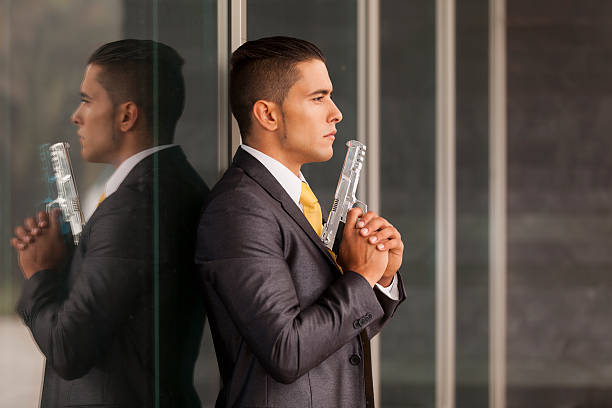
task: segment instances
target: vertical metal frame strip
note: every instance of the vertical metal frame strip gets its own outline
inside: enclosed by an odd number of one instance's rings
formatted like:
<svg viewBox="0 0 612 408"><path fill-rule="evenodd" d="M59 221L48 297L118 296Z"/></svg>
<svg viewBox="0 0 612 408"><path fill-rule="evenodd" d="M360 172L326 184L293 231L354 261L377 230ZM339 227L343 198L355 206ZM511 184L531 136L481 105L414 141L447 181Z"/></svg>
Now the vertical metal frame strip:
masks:
<svg viewBox="0 0 612 408"><path fill-rule="evenodd" d="M230 129L229 125L230 121L229 88L230 27L229 10L229 0L221 0L217 2L217 49L218 75L217 98L217 123L218 141L217 145L218 149L217 155L218 175L220 177L228 167L230 162L230 153L228 148L230 141Z"/></svg>
<svg viewBox="0 0 612 408"><path fill-rule="evenodd" d="M455 248L456 232L455 141L455 114L456 110L455 83L455 0L436 0L436 408L453 408L455 404L455 277L456 269Z"/></svg>
<svg viewBox="0 0 612 408"><path fill-rule="evenodd" d="M160 313L159 260L159 171L159 159L157 153L153 157L153 258L153 278L154 320L154 404L155 408L159 408L161 403L161 394L160 379L161 375L160 356L160 324L159 319ZM157 108L159 105L159 59L157 42L153 44L153 106L155 107L153 115L153 141L156 146L159 139L159 111ZM152 38L155 42L159 41L159 0L153 0L152 5Z"/></svg>
<svg viewBox="0 0 612 408"><path fill-rule="evenodd" d="M489 90L490 156L490 221L489 225L490 245L489 251L490 267L489 289L490 317L490 343L490 401L489 406L493 408L504 408L506 396L506 321L507 243L507 211L506 206L507 184L507 154L506 150L507 132L506 103L507 99L506 76L506 0L490 0L489 42L490 76Z"/></svg>
<svg viewBox="0 0 612 408"><path fill-rule="evenodd" d="M230 54L234 51L247 40L247 0L231 0L230 11L231 20L230 25L230 45L231 49ZM238 125L230 111L229 116L230 121L229 126L230 138L228 146L229 152L228 164L230 162L234 154L241 143L241 139Z"/></svg>
<svg viewBox="0 0 612 408"><path fill-rule="evenodd" d="M357 139L367 145L367 158L364 170L366 175L365 179L359 186L359 195L367 199L368 208L376 212L380 212L380 28L380 4L379 0L357 0L357 129ZM380 334L371 341L372 362L375 402L376 406L381 406L380 353Z"/></svg>
<svg viewBox="0 0 612 408"><path fill-rule="evenodd" d="M217 41L218 59L218 90L217 109L218 149L217 160L219 177L228 168L233 156L241 141L238 125L231 113L229 98L229 63L232 52L247 40L247 4L246 0L222 0L217 2L217 28L218 37Z"/></svg>
<svg viewBox="0 0 612 408"><path fill-rule="evenodd" d="M4 12L0 17L0 40L7 56L5 60L0 62L6 66L0 68L0 74L4 72L5 78L0 78L0 81L6 81L7 86L6 90L9 97L0 102L0 146L0 157L2 161L0 175L0 227L2 242L7 243L12 236L12 143L13 134L11 110L12 82L11 74L12 70L12 0L5 2L2 8ZM10 310L14 307L13 284L13 248L6 243L0 250L2 257L0 264L4 273L0 277L0 285L10 289L5 292L12 296L3 296L0 307L5 310Z"/></svg>

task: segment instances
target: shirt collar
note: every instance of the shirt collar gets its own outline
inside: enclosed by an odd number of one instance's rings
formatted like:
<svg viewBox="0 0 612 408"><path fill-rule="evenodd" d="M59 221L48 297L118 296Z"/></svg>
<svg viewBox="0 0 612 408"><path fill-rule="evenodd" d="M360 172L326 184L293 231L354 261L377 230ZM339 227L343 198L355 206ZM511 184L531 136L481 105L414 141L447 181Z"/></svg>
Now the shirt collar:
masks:
<svg viewBox="0 0 612 408"><path fill-rule="evenodd" d="M301 209L302 207L299 201L302 189L302 182L307 182L302 173L298 177L290 170L279 161L258 150L241 143L240 147L254 157L266 167L266 168L281 185L295 203Z"/></svg>
<svg viewBox="0 0 612 408"><path fill-rule="evenodd" d="M139 152L131 156L122 162L113 173L106 183L105 188L105 196L108 197L116 191L121 183L122 183L133 168L146 157L156 152L172 147L177 146L176 144L167 144L153 147Z"/></svg>

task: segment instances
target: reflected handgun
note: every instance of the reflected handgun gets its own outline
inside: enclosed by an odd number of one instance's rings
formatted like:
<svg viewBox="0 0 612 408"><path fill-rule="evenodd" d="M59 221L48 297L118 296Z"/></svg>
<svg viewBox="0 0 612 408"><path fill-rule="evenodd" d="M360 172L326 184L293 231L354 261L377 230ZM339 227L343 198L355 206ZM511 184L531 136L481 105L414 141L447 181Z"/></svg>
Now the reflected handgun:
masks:
<svg viewBox="0 0 612 408"><path fill-rule="evenodd" d="M52 208L58 206L61 210L63 220L70 228L75 245L78 245L80 236L84 223L84 217L82 212L79 198L75 183L70 159L68 151L70 145L64 141L50 145L46 144L41 147L41 158L43 162L43 167L47 175L49 186L50 196L52 197L51 193L56 193L57 198L53 200L49 200L46 205L46 211L50 212Z"/></svg>
<svg viewBox="0 0 612 408"><path fill-rule="evenodd" d="M355 206L360 207L365 214L367 211L367 205L357 199L355 195L362 167L365 160L365 156L366 146L360 142L355 140L351 140L346 143L348 148L336 190L333 205L321 235L321 239L326 246L337 254L348 211Z"/></svg>

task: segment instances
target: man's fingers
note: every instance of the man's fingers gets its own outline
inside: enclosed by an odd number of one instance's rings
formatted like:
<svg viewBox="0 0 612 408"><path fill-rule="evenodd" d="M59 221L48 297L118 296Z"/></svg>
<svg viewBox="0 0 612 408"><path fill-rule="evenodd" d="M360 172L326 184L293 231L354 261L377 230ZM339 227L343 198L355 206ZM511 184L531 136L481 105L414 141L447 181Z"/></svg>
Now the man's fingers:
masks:
<svg viewBox="0 0 612 408"><path fill-rule="evenodd" d="M384 241L398 237L396 233L397 232L395 228L391 226L386 226L388 227L383 228L379 231L372 233L368 238L368 242L372 244L380 243L384 243Z"/></svg>
<svg viewBox="0 0 612 408"><path fill-rule="evenodd" d="M26 243L33 241L33 238L26 229L22 226L18 226L14 229L14 233L17 238L23 242Z"/></svg>
<svg viewBox="0 0 612 408"><path fill-rule="evenodd" d="M378 216L369 220L360 231L362 236L368 236L381 229L391 226L384 218Z"/></svg>
<svg viewBox="0 0 612 408"><path fill-rule="evenodd" d="M40 228L44 228L48 226L49 224L49 216L47 212L43 211L39 211L37 215L38 221L38 227Z"/></svg>
<svg viewBox="0 0 612 408"><path fill-rule="evenodd" d="M36 220L32 217L29 217L24 220L24 226L28 229L30 234L34 236L39 235L41 231L38 227Z"/></svg>
<svg viewBox="0 0 612 408"><path fill-rule="evenodd" d="M377 241L378 243L376 246L377 249L381 251L389 251L398 250L403 251L403 247L404 247L403 243L401 239L395 238L385 240L381 241Z"/></svg>
<svg viewBox="0 0 612 408"><path fill-rule="evenodd" d="M355 207L348 211L346 225L351 226L356 225L357 221L357 219L361 216L362 216L363 212L360 207Z"/></svg>
<svg viewBox="0 0 612 408"><path fill-rule="evenodd" d="M373 245L376 245L377 250L391 250L396 249L403 250L403 243L399 231L393 226L389 225L374 234L368 238L368 242Z"/></svg>
<svg viewBox="0 0 612 408"><path fill-rule="evenodd" d="M27 244L26 244L17 238L13 237L10 241L12 246L16 249L21 250L25 249L27 246Z"/></svg>
<svg viewBox="0 0 612 408"><path fill-rule="evenodd" d="M369 222L378 215L376 213L372 211L368 211L367 213L361 216L359 221L357 225L357 228L362 228Z"/></svg>

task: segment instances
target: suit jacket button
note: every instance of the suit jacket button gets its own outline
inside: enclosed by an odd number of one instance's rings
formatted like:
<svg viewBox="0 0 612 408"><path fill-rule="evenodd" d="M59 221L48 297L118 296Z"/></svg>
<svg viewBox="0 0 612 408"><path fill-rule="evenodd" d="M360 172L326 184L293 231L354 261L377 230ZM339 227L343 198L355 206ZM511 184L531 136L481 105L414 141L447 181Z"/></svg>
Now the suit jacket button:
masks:
<svg viewBox="0 0 612 408"><path fill-rule="evenodd" d="M355 354L353 354L349 359L350 364L355 366L360 364L361 362L361 358L359 355Z"/></svg>
<svg viewBox="0 0 612 408"><path fill-rule="evenodd" d="M368 319L367 319L364 317L363 317L359 319L359 323L361 327L362 326L366 323L367 323Z"/></svg>
<svg viewBox="0 0 612 408"><path fill-rule="evenodd" d="M353 323L353 324L354 329L358 329L361 327L361 323L360 320L355 320Z"/></svg>

